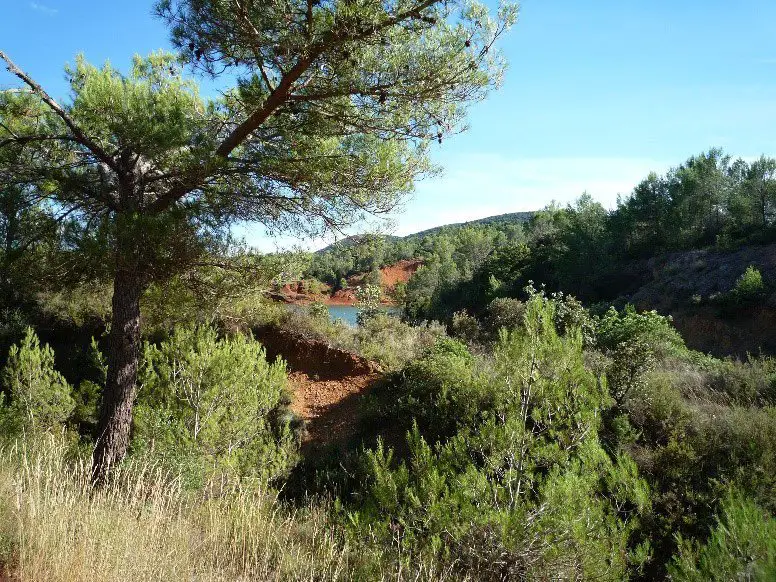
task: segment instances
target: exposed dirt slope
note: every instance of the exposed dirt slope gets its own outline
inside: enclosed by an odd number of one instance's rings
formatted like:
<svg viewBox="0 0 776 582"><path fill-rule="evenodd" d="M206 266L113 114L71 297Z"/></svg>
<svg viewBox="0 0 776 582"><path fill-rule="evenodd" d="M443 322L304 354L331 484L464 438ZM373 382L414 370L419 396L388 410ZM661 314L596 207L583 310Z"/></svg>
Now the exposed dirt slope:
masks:
<svg viewBox="0 0 776 582"><path fill-rule="evenodd" d="M308 455L321 448L347 441L355 432L359 421L361 400L371 389L381 372L378 365L355 354L331 346L324 341L302 337L274 327L254 329L254 335L264 344L268 358L272 360L279 356L287 361L290 369L289 383L292 393L292 411L305 421L306 430L302 445L302 454Z"/></svg>
<svg viewBox="0 0 776 582"><path fill-rule="evenodd" d="M323 285L319 292L313 293L306 289L304 281L299 281L287 284L269 296L276 300L296 304L305 304L313 302L319 302L331 305L352 305L356 303L355 288L362 284L366 273L362 273L351 276L347 281L348 287L332 292L329 286ZM390 305L393 301L392 296L398 283L406 283L422 264L421 260L402 260L380 269L381 283L383 294L382 303Z"/></svg>
<svg viewBox="0 0 776 582"><path fill-rule="evenodd" d="M749 353L755 354L762 350L767 353L776 353L776 293L753 305L734 312L725 312L713 298L731 290L742 273L751 265L761 271L764 281L773 289L776 284L776 244L743 247L732 251L709 249L673 253L634 263L622 271L621 276L632 286L622 299L641 309L655 309L662 313L672 315L676 326L691 348L721 356L732 355L742 357Z"/></svg>
<svg viewBox="0 0 776 582"><path fill-rule="evenodd" d="M356 432L360 418L362 397L369 393L379 376L375 374L352 376L344 376L340 378L324 380L301 371L294 371L289 376L289 385L293 394L291 410L304 420L306 429L302 442L302 454L306 456L321 448L345 442Z"/></svg>
<svg viewBox="0 0 776 582"><path fill-rule="evenodd" d="M422 264L421 260L402 260L392 265L386 266L380 270L381 276L381 283L385 290L389 292L393 291L398 283L407 283L413 274L419 269Z"/></svg>

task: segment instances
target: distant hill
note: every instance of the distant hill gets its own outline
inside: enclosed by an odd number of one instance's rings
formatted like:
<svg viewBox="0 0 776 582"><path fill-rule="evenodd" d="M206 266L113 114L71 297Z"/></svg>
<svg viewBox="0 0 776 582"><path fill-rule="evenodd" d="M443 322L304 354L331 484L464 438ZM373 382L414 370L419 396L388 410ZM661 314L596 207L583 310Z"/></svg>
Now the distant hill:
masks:
<svg viewBox="0 0 776 582"><path fill-rule="evenodd" d="M335 248L347 248L351 246L359 244L371 238L381 238L390 242L406 239L420 238L438 233L447 230L453 230L470 226L493 226L513 224L521 224L527 222L535 215L536 211L528 211L524 212L517 212L491 216L475 220L458 223L452 223L435 227L407 235L403 237L391 235L361 234L349 236L315 252L317 253L324 253Z"/></svg>
<svg viewBox="0 0 776 582"><path fill-rule="evenodd" d="M508 224L521 224L529 221L536 213L536 211L528 211L524 212L517 212L491 216L475 220L458 223L454 223L443 225L411 234L401 238L407 239L424 237L445 230L451 230L471 226L507 225Z"/></svg>
<svg viewBox="0 0 776 582"><path fill-rule="evenodd" d="M358 234L356 235L351 235L316 251L315 254L321 254L336 249L343 249L364 243L371 239L382 239L392 243L404 238L392 235L376 234Z"/></svg>

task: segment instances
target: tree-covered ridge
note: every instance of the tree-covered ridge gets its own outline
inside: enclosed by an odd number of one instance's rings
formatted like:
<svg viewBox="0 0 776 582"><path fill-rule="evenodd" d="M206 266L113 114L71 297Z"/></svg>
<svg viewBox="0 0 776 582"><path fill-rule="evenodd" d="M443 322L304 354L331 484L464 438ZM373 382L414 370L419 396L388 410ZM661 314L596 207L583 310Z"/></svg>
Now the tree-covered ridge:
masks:
<svg viewBox="0 0 776 582"><path fill-rule="evenodd" d="M651 174L636 186L630 194L619 199L616 209L607 210L587 192L575 202L564 207L554 204L534 213L511 215L445 227L399 239L368 238L357 246L336 246L314 257L308 274L332 284L357 271L369 271L399 259L421 259L424 265L407 284L404 302L409 317L447 319L457 310L466 309L481 312L489 301L500 296L519 296L523 287L531 280L552 290L568 291L590 302L613 301L633 283L622 274L636 261L662 256L669 252L711 248L727 251L746 245L776 242L776 159L763 157L753 161L732 158L715 149L691 158L661 176Z"/></svg>
<svg viewBox="0 0 776 582"><path fill-rule="evenodd" d="M519 227L533 216L534 212L519 212L494 216L462 223L439 226L402 237L380 234L353 235L326 247L313 254L306 274L335 287L341 286L341 281L357 273L372 273L383 266L390 265L402 260L417 260L424 261L435 254L438 241L446 237L457 237L460 231L469 229L481 231L491 243L479 243L487 246L508 240Z"/></svg>

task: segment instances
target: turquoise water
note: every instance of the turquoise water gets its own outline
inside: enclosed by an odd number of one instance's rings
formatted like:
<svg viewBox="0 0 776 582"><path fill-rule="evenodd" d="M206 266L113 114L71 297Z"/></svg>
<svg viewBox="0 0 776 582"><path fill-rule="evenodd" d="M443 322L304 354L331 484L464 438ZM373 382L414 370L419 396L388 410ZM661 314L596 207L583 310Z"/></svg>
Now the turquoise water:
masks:
<svg viewBox="0 0 776 582"><path fill-rule="evenodd" d="M357 319L358 307L351 305L327 305L329 315L332 321L339 319L343 321L346 325L353 327L357 325ZM388 307L382 306L381 310L391 315L400 315L401 309L397 307ZM304 310L306 306L287 304L287 308L294 310Z"/></svg>
<svg viewBox="0 0 776 582"><path fill-rule="evenodd" d="M350 305L329 305L328 308L330 316L332 320L341 319L348 325L353 326L357 325L357 307ZM400 314L400 309L395 307L384 307L383 310L390 314Z"/></svg>

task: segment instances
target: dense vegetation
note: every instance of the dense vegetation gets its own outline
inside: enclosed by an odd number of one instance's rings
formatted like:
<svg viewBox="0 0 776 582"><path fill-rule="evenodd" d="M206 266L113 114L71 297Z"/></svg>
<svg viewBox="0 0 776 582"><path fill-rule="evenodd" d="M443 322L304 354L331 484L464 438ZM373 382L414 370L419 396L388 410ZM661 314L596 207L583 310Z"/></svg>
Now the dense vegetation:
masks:
<svg viewBox="0 0 776 582"><path fill-rule="evenodd" d="M467 104L483 99L500 81L505 64L495 42L517 19L517 5L504 3L492 14L486 5L459 1L313 2L309 0L234 3L218 0L158 0L153 12L167 24L176 54L162 51L143 57L136 55L126 73L107 63L99 68L80 56L65 71L71 95L61 104L1 50L0 58L22 86L0 93L0 171L9 199L3 288L8 288L8 259L36 239L37 228L19 238L17 218L33 216L26 209L46 207L53 222L66 224L72 269L80 278L112 283L111 326L106 349L107 368L93 459L94 481L100 481L128 453L142 337L141 300L154 285L163 285L210 261L227 262L230 227L240 221L262 222L272 233L281 230L303 233L340 229L366 215L391 211L419 178L434 170L428 158L428 144L463 129ZM219 97L203 99L193 73L205 73L219 83Z"/></svg>
<svg viewBox="0 0 776 582"><path fill-rule="evenodd" d="M303 578L374 579L398 577L401 570L428 579L660 578L669 573L676 579L705 579L710 572L768 580L776 567L773 532L776 444L776 362L769 356L740 361L716 359L688 350L668 319L653 312L615 311L593 317L576 299L558 294L550 297L529 287L526 300L499 299L487 318L468 320L466 342L446 337L443 328L416 328L380 314L367 319L353 332L350 348L368 351L374 345L390 371L373 393L358 441L347 452L299 459L297 425L287 408L284 364L265 362L260 345L243 332L181 326L145 346L130 459L98 495L88 494L90 434L100 388L101 357L96 343L89 349L97 381L81 380L77 388L56 370L54 354L29 328L9 352L2 376L5 398L0 410L5 446L0 482L22 505L2 504L4 560L34 579L38 571L54 579L67 579L64 568L128 571L121 552L136 551L158 556L142 560L141 569L149 578L176 570ZM322 335L343 331L318 314L282 313L269 306L258 310L279 325ZM204 561L190 550L191 535L227 544ZM145 532L127 541L120 528L136 513ZM65 547L66 527L80 528L79 544ZM101 544L124 549L111 558L98 550ZM281 536L284 547L268 547L266 537ZM274 499L271 487L283 486L285 502ZM41 507L50 507L52 518L35 518ZM295 518L282 517L296 505ZM61 565L45 556L61 556Z"/></svg>
<svg viewBox="0 0 776 582"><path fill-rule="evenodd" d="M401 259L422 259L424 266L401 291L400 298L410 318L451 320L453 313L464 309L481 315L490 301L498 297L519 297L530 280L551 290L571 293L588 303L610 302L634 288L633 263L672 252L711 247L727 251L745 244L761 244L776 241L776 159L763 157L750 162L725 155L720 150L714 149L689 159L663 176L650 174L610 212L586 193L567 207L552 205L535 213L518 214L444 228L403 238L371 237L363 245L339 244L313 256L308 274L332 285L357 272L368 272ZM768 293L765 284L761 290L762 300Z"/></svg>

